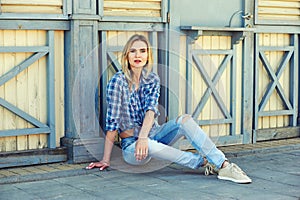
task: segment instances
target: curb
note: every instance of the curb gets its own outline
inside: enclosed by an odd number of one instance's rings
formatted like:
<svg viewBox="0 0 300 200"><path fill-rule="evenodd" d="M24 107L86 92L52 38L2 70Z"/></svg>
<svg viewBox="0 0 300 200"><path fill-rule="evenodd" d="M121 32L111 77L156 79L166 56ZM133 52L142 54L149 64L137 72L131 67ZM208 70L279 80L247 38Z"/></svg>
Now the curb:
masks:
<svg viewBox="0 0 300 200"><path fill-rule="evenodd" d="M59 178L74 176L92 174L99 170L91 170L79 169L75 169L73 170L65 170L53 172L43 173L39 173L27 175L19 175L11 176L3 178L0 178L0 185L6 184L19 183L24 182L28 182L44 180Z"/></svg>
<svg viewBox="0 0 300 200"><path fill-rule="evenodd" d="M224 150L225 155L230 158L235 157L247 156L251 155L260 154L267 154L274 153L283 152L287 151L300 150L300 144L294 144L292 145L280 146L274 147L270 147L251 149L247 150L235 151L228 151Z"/></svg>

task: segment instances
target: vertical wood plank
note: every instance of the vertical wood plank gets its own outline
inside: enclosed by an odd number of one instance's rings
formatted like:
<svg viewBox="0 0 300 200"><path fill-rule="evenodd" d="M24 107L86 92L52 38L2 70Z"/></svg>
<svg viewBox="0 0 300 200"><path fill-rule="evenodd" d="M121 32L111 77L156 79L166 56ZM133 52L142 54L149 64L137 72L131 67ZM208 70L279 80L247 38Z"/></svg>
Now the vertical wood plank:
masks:
<svg viewBox="0 0 300 200"><path fill-rule="evenodd" d="M210 119L211 115L210 111L211 109L211 100L212 96L210 96L207 102L202 111L203 115L202 115L204 120ZM204 67L207 72L207 73L210 77L211 73L211 66L212 64L211 55L205 55L205 62ZM202 45L204 50L207 49L211 49L212 36L203 36L203 41ZM203 130L210 135L210 126L203 126ZM207 84L206 84L203 79L203 91L204 91L208 88Z"/></svg>
<svg viewBox="0 0 300 200"><path fill-rule="evenodd" d="M117 40L116 44L117 46L121 46L122 48L122 50L121 51L116 53L116 55L118 59L119 62L121 62L122 52L123 48L128 40L129 38L129 37L128 33L124 32L120 32L122 33L117 33L118 37L117 35Z"/></svg>
<svg viewBox="0 0 300 200"><path fill-rule="evenodd" d="M60 140L64 135L64 87L64 36L64 31L55 31L55 61L55 74L56 80L55 85L56 97L55 95L56 109L56 123L55 121L56 127L56 146L59 147L60 145Z"/></svg>
<svg viewBox="0 0 300 200"><path fill-rule="evenodd" d="M279 80L279 82L281 85L284 91L286 97L289 97L289 94L286 92L289 92L289 85L284 82L290 83L289 82L289 77L285 75L289 75L290 74L286 72L289 72L289 64L287 64L287 65ZM278 65L279 66L286 52L276 52L277 67ZM277 34L277 46L284 46L284 38L283 34ZM277 95L276 109L280 110L284 109L283 103L281 98ZM277 116L276 123L276 127L282 127L284 123L284 116ZM278 66L277 68L278 71Z"/></svg>
<svg viewBox="0 0 300 200"><path fill-rule="evenodd" d="M38 119L39 119L39 105L40 103L38 94L39 82L38 83L39 77L39 66L38 61L29 66L28 71L28 95L29 109L28 113L34 117ZM27 36L28 46L34 46L38 45L38 39L37 41L38 36L38 32L37 30L33 30L28 32L29 33ZM28 137L29 149L36 149L39 145L40 140L40 136L38 135L29 135ZM33 127L32 125L29 127Z"/></svg>
<svg viewBox="0 0 300 200"><path fill-rule="evenodd" d="M236 130L236 134L241 134L242 124L243 123L241 119L242 115L242 88L243 82L242 84L243 78L242 80L243 75L242 71L243 67L242 61L243 63L243 57L242 52L243 44L241 41L240 43L236 45L236 58L233 59L237 59L236 64L237 62L236 71L236 87L235 85L236 91ZM250 55L246 55L244 56L248 56Z"/></svg>
<svg viewBox="0 0 300 200"><path fill-rule="evenodd" d="M194 80L192 81L194 82L192 86L193 102L193 106L192 110L194 111L199 103L202 99L205 92L208 88L208 86L203 77L203 76L197 67L195 62L193 62L193 68L192 75ZM198 54L194 56L197 57L200 61L203 66L204 69L207 70L207 66L211 66L211 55L202 54ZM192 47L197 50L198 49L202 50L205 49L209 49L211 48L210 44L204 44L205 42L205 38L201 36L199 39L200 44L196 43L195 42L195 47ZM206 113L202 112L200 112L198 119L201 120L208 120L206 119L210 117L210 112ZM205 133L210 134L210 132L211 126L203 126L203 129L207 132ZM209 104L208 103L209 99L208 99L207 103L204 107ZM208 110L210 110L210 107L207 107Z"/></svg>
<svg viewBox="0 0 300 200"><path fill-rule="evenodd" d="M186 80L184 84L185 85L187 85L186 89L186 93L183 95L186 95L186 104L183 104L185 108L186 112L186 113L191 114L196 107L198 102L200 101L201 93L202 90L201 87L199 76L200 74L197 69L195 63L192 58L192 54L192 50L197 49L201 49L200 44L199 46L199 41L201 41L201 37L198 38L198 40L194 41L194 44L190 44L191 40L191 38L186 37L185 46L185 50L184 54L186 55L185 72L185 76L184 76ZM193 55L194 57L198 57L198 58L202 56L200 55ZM181 98L178 97L178 100L181 101ZM202 62L201 58L200 58L201 62ZM200 118L199 116L198 119Z"/></svg>
<svg viewBox="0 0 300 200"><path fill-rule="evenodd" d="M193 108L195 108L195 107L200 100L207 88L207 86L204 80L199 72L194 65L193 78L195 81L195 83L197 79L198 81L197 85L199 89L197 93L196 92L193 98L194 98L194 104ZM205 36L200 36L198 40L200 42L196 43L196 48L198 48L202 50L204 49L204 46ZM202 55L198 55L198 56L204 66L206 66L208 63L210 59L210 56L208 55ZM201 112L198 118L199 120L203 120L207 118L207 113ZM208 131L208 126L202 126L203 130L205 130L207 133Z"/></svg>
<svg viewBox="0 0 300 200"><path fill-rule="evenodd" d="M262 71L261 75L262 83L263 87L261 88L265 89L267 86L269 82L269 77L264 69L264 66L260 66L262 67ZM264 35L263 33L263 46L270 46L271 42L270 39L270 35L269 33L265 33ZM262 117L263 121L262 126L263 124L263 128L269 128L270 126L270 117ZM266 111L270 110L270 102L269 100L266 104L265 109ZM269 62L270 62L270 51L266 52L265 53L266 57ZM264 92L265 91L261 91L261 97L263 96Z"/></svg>
<svg viewBox="0 0 300 200"><path fill-rule="evenodd" d="M195 89L195 85L193 85L194 64L192 56L192 49L194 48L192 44L191 43L191 38L186 37L186 53L187 57L186 70L186 76L185 74L186 80L186 92L185 96L187 97L185 108L185 109L188 114L192 114L192 108L194 103L193 102L195 97L194 96L194 91L198 91ZM180 100L179 99L181 98L177 97L179 103Z"/></svg>
<svg viewBox="0 0 300 200"><path fill-rule="evenodd" d="M2 76L5 72L5 61L4 59L6 54L4 53L0 53L0 66L4 66L2 67L0 67L0 76ZM3 130L4 128L4 124L6 120L5 121L4 114L4 109L1 105L0 107L0 130ZM6 149L5 138L0 137L0 152L4 152ZM0 30L0 46L3 46L4 44L4 30ZM0 97L3 98L4 98L4 86L0 86Z"/></svg>
<svg viewBox="0 0 300 200"><path fill-rule="evenodd" d="M153 72L157 73L157 57L158 49L157 51L158 46L157 41L158 43L157 32L149 32L148 35L148 37L152 47L153 57Z"/></svg>
<svg viewBox="0 0 300 200"><path fill-rule="evenodd" d="M184 77L185 77L186 71L186 58L187 60L186 53L186 36L181 36L180 39L180 49L179 68L179 90L179 96L185 98L178 98L179 102L178 103L178 109L179 113L177 114L181 115L185 113L186 113L185 106L187 102L186 99L187 97L185 96L186 92L186 86L185 88L186 81ZM200 86L199 89L201 89Z"/></svg>
<svg viewBox="0 0 300 200"><path fill-rule="evenodd" d="M218 70L221 61L220 61L224 55L211 55L212 63L211 62L210 73L210 78L208 79L212 80ZM210 97L211 101L210 114L210 119L217 119L221 118L222 113L221 113L218 105L216 100L212 94ZM222 129L222 125L218 124L214 125L211 125L210 128L210 134L209 132L210 137L220 136L221 135L225 134L224 130L220 130ZM226 103L227 102L223 100L226 99L226 92L222 91L221 86L222 88L222 84L219 79L215 86L216 90L219 94L221 99ZM211 45L210 49L220 49L220 37L218 36L212 36Z"/></svg>
<svg viewBox="0 0 300 200"><path fill-rule="evenodd" d="M261 34L257 33L255 39L256 53L255 51L256 57L255 64L256 62L255 81L255 102L253 103L257 104L255 107L255 114L256 118L254 119L255 121L255 129L260 129L262 126L262 122L263 124L262 118L258 116L258 106L259 102L261 99L262 94L261 90L262 86L261 74L263 73L262 64L262 63L259 57L259 51L260 51L259 47L263 45L263 34ZM255 135L254 137L256 137Z"/></svg>
<svg viewBox="0 0 300 200"><path fill-rule="evenodd" d="M28 94L27 81L28 77L27 76L27 69L26 69L22 72L16 77L17 81L17 107L25 112L29 111L28 110L28 103L27 92ZM27 37L27 31L25 30L17 30L16 33L16 46L26 46L26 42L25 38ZM17 136L17 150L27 150L28 148L28 144L27 140L28 136ZM28 123L26 123L23 119L19 118L17 118L16 124L18 129L19 128L26 128L28 127ZM15 65L17 65L26 59L26 54L24 53L17 53Z"/></svg>
<svg viewBox="0 0 300 200"><path fill-rule="evenodd" d="M115 46L119 45L118 44L118 39L119 33L116 31L108 31L106 40L107 44L107 47L104 48ZM115 75L115 72L111 69L113 68L109 68L108 71L110 73L106 74L108 75L108 80L110 80L114 73ZM120 52L115 52L116 57L119 57L121 55ZM108 60L109 63L107 63L108 67L111 63L111 62L112 61ZM105 56L107 57L107 53Z"/></svg>
<svg viewBox="0 0 300 200"><path fill-rule="evenodd" d="M276 89L272 92L272 94L269 101L268 100L268 105L269 111L273 111L277 109L281 102L281 100ZM276 51L274 52L270 52L269 58L269 62L273 71L276 73L277 69L278 71L278 66L280 62L278 59L280 56L281 52ZM277 43L278 41L277 34L270 34L270 40L268 46L275 46L279 45ZM268 118L270 119L270 124L269 127L271 128L276 127L278 117L276 116L272 116ZM269 75L268 78L266 81L269 80L273 82L272 78Z"/></svg>
<svg viewBox="0 0 300 200"><path fill-rule="evenodd" d="M100 81L101 81L99 86L100 90L100 122L102 126L102 127L104 131L105 124L105 120L106 112L105 114L106 108L106 84L108 80L107 68L108 64L107 59L107 50L108 42L107 38L108 36L107 32L103 31L101 33L100 52L100 76Z"/></svg>
<svg viewBox="0 0 300 200"><path fill-rule="evenodd" d="M231 90L230 83L232 78L231 75L231 71L230 67L231 63L229 62L227 65L223 75L221 78L221 84L222 84L220 89L222 89L224 94L223 101L224 99L224 104L228 110L229 111L230 111L231 103L230 94ZM231 49L231 37L229 36L220 36L220 49L227 49L225 50ZM230 125L228 124L221 124L221 129L224 133L221 135L230 135L230 128L229 130ZM220 110L220 118L224 118L225 117ZM220 62L220 64L225 57L226 56L222 56ZM231 59L235 59L237 58L233 58Z"/></svg>
<svg viewBox="0 0 300 200"><path fill-rule="evenodd" d="M300 91L297 85L299 85L299 67L298 67L300 62L299 61L299 57L295 56L298 55L299 55L299 34L294 34L290 36L290 45L291 43L294 47L294 54L292 63L291 63L293 71L291 71L290 77L294 78L293 79L290 83L292 85L294 85L292 96L294 106L299 109L295 109L294 113L294 117L291 119L293 126L295 126L297 125L297 121L298 119L298 124L300 123L299 118L300 120L299 102L300 98L299 97Z"/></svg>
<svg viewBox="0 0 300 200"><path fill-rule="evenodd" d="M54 34L54 30L50 30L46 33L45 31L45 35L42 41L43 41L48 44L49 48L49 53L47 58L47 62L44 63L45 66L47 66L46 70L44 73L47 78L46 81L44 88L46 88L47 92L47 100L45 101L46 105L46 110L45 108L46 113L46 117L48 124L50 128L50 133L47 137L47 138L48 139L44 138L44 141L48 143L47 147L51 148L55 148L56 146L55 123L55 103L56 105L55 98L55 64L54 59L55 61L54 52L54 39L55 41Z"/></svg>
<svg viewBox="0 0 300 200"><path fill-rule="evenodd" d="M258 84L256 88L257 92L257 99L256 103L258 104L257 107L258 107L259 103L261 100L263 94L262 93L262 89L264 86L263 87L262 74L264 73L263 68L263 66L260 58L257 59L258 63L257 70L257 80ZM264 34L262 33L258 34L257 32L259 42L257 43L259 43L257 47L258 48L262 46L263 46L264 42ZM258 117L258 114L257 116L258 124L257 129L259 129L263 128L263 117ZM257 50L257 56L259 57L259 50L258 52ZM258 109L260 108L256 108ZM258 113L258 110L257 111Z"/></svg>
<svg viewBox="0 0 300 200"><path fill-rule="evenodd" d="M5 84L4 85L4 99L8 101L10 103L14 105L16 105L16 79L15 77L9 81ZM4 129L16 129L16 116L8 110L4 110ZM4 33L4 46L15 46L15 41L16 37L15 32L14 30L5 30ZM16 55L15 53L7 53L4 59L4 72L6 72L12 68L13 67L14 67ZM16 141L17 143L16 137L6 137L5 141L6 151L13 151L17 150L17 148Z"/></svg>
<svg viewBox="0 0 300 200"><path fill-rule="evenodd" d="M286 93L285 93L289 100L291 90L289 89L293 87L291 84L291 79L295 78L290 74L293 73L289 70L291 70L291 62L290 60L287 64L287 67L285 71L282 75L283 76L281 84L282 84L283 88ZM281 46L282 45L287 46L291 45L291 35L287 34L283 34L282 37L283 38L279 40ZM289 120L289 116L283 116L281 120L283 121L280 123L281 127L283 127L291 125ZM294 56L297 55L296 51L295 53ZM295 46L299 44L294 44Z"/></svg>
<svg viewBox="0 0 300 200"><path fill-rule="evenodd" d="M231 75L230 62L229 62L226 67L222 75L219 80L217 89L219 92L220 96L223 101L225 106L228 111L230 110L231 103L230 102L230 92L231 90L230 85ZM229 38L225 36L220 36L220 40L219 42L220 44L218 49L222 50L229 49L230 49L230 45L228 46L228 42L230 44L230 38ZM228 129L229 125L227 124L220 124L219 127L219 136L223 136L228 135L230 134ZM216 107L218 108L218 119L224 119L225 117L220 108L216 103ZM218 66L215 67L220 67L221 64L223 60L227 55L219 55L218 58L219 56Z"/></svg>
<svg viewBox="0 0 300 200"><path fill-rule="evenodd" d="M51 99L47 98L47 82L46 84L47 78L47 68L50 66L47 66L46 56L44 56L37 61L38 63L38 89L37 87L39 99L39 108L38 113L39 111L39 116L38 120L39 120L43 123L47 124L47 101L51 101ZM38 30L37 34L37 38L39 46L40 45L46 45L46 35L45 31ZM45 134L40 134L39 137L39 146L36 148L43 148L47 147L47 135Z"/></svg>

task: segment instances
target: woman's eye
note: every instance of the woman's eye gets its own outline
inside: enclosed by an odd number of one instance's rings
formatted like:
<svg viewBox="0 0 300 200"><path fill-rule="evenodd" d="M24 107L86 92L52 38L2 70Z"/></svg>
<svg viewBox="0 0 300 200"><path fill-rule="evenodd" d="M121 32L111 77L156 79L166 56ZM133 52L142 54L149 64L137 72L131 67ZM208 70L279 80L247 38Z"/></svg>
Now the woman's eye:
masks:
<svg viewBox="0 0 300 200"><path fill-rule="evenodd" d="M133 53L137 52L136 51L135 49L132 49L128 52Z"/></svg>
<svg viewBox="0 0 300 200"><path fill-rule="evenodd" d="M140 53L143 53L148 52L146 51L148 50L144 49L139 50L142 52Z"/></svg>

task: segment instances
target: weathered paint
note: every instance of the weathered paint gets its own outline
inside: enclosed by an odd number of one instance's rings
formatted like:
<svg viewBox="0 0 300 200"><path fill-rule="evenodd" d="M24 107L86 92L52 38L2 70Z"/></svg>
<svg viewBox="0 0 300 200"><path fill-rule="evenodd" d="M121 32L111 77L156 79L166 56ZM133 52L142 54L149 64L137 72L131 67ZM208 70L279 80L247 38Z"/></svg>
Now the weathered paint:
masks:
<svg viewBox="0 0 300 200"><path fill-rule="evenodd" d="M63 0L30 0L26 1L22 0L1 0L1 12L4 13L29 13L58 14L62 14L63 12L62 8L63 4Z"/></svg>
<svg viewBox="0 0 300 200"><path fill-rule="evenodd" d="M299 25L300 23L300 1L296 0L278 0L274 1L270 0L256 0L256 22L259 24L278 24L276 25L284 24Z"/></svg>
<svg viewBox="0 0 300 200"><path fill-rule="evenodd" d="M7 135L15 135L8 137L1 137L1 151L7 151L35 149L44 148L49 146L47 136L48 132L44 124L49 123L48 119L57 116L58 125L56 131L59 134L56 140L54 136L50 146L60 146L59 138L63 135L64 125L62 122L64 117L63 112L63 101L64 97L62 92L63 90L63 79L59 76L64 76L63 69L63 44L56 41L63 42L63 31L58 31L53 34L51 41L55 41L57 45L46 49L52 48L53 60L48 62L57 62L50 65L56 66L57 74L56 84L52 81L53 87L45 82L50 79L47 76L47 69L49 65L46 61L46 53L32 57L33 52L43 51L43 47L47 44L47 32L35 30L1 30L1 46L4 47L0 57L4 67L1 72L1 81L0 97L7 101L2 104L14 112L13 113L2 107L0 111L1 121L1 125L0 130L7 132L2 132ZM55 89L58 93L55 98L59 103L56 108L46 105L50 98L47 94L48 88ZM16 75L8 79L4 79L2 75L10 71ZM35 127L44 128L44 135L41 128L39 135L33 128ZM61 111L52 114L47 117L47 113L52 113L47 111L47 107L52 111ZM20 136L15 136L17 135L7 130L16 130ZM37 57L37 61L30 62L30 58ZM30 135L26 135L27 128ZM26 52L26 46L29 47ZM19 64L19 68L12 68L18 66ZM15 70L22 70L21 72ZM27 120L22 119L21 116ZM54 96L52 93L50 96Z"/></svg>
<svg viewBox="0 0 300 200"><path fill-rule="evenodd" d="M298 86L299 75L298 74L299 65L295 65L298 61L298 36L291 34L261 33L256 35L256 56L255 105L255 121L254 128L255 130L264 129L268 130L269 129L283 127L296 126L297 124L298 97L299 93Z"/></svg>

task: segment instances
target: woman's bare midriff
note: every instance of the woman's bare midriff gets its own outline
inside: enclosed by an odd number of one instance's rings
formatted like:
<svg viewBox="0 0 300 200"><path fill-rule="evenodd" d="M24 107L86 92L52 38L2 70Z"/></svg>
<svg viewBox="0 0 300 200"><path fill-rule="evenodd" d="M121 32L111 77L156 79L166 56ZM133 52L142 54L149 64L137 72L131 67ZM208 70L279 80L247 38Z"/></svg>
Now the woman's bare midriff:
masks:
<svg viewBox="0 0 300 200"><path fill-rule="evenodd" d="M134 134L133 129L129 129L131 130L127 130L125 131L120 133L119 135L123 140L125 138L134 136Z"/></svg>

